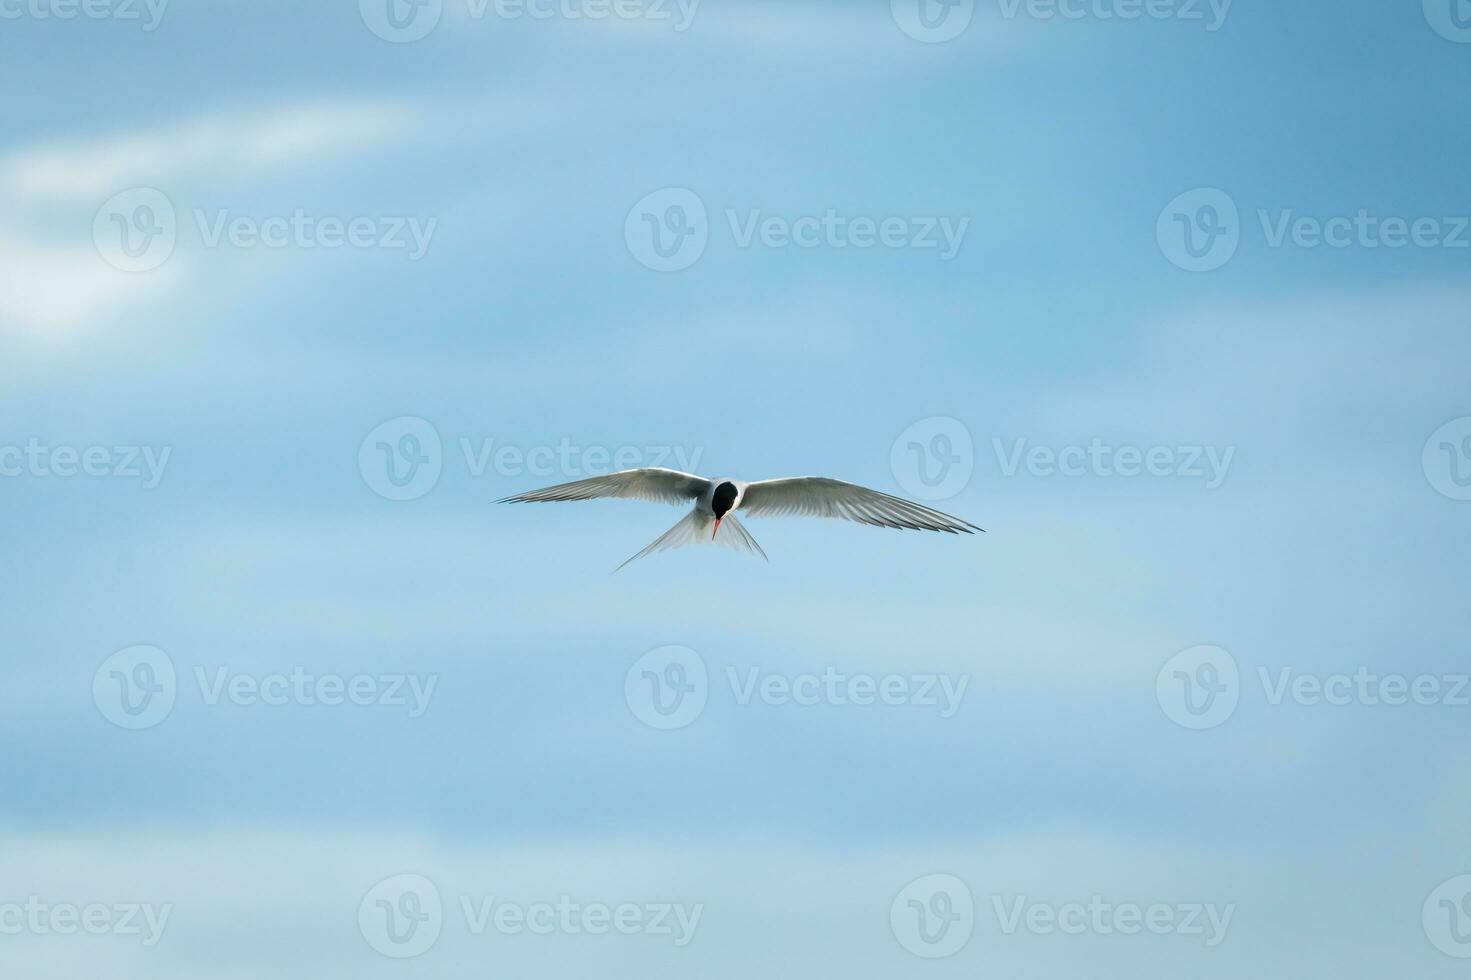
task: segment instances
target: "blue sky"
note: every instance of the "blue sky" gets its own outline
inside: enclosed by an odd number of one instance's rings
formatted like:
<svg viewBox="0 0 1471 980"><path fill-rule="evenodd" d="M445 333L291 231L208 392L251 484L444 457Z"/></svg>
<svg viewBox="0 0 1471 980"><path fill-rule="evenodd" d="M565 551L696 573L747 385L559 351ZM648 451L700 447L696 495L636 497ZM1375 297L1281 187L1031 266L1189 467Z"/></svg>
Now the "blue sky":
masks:
<svg viewBox="0 0 1471 980"><path fill-rule="evenodd" d="M512 17L452 0L413 42L377 36L381 4L169 4L154 28L118 16L58 20L55 0L0 6L7 123L0 131L0 480L5 687L0 692L0 965L12 977L752 976L1448 976L1471 951L1471 791L1464 697L1471 415L1465 92L1471 55L1448 4L1301 4L1161 5L1132 20L1122 0L1052 6L983 0L952 41L911 36L913 5L788 3L623 4L632 17ZM971 539L794 520L748 520L771 563L712 547L661 554L608 574L680 516L649 504L494 507L495 498L596 471L598 452L750 479L818 472L910 497L928 492L907 459L943 432L962 472L931 503L988 529ZM524 910L544 901L701 908L691 937L476 929L471 910L488 897ZM649 652L673 645L705 667L704 708L685 727L660 731L639 701ZM32 895L53 905L168 908L157 943L115 927L96 937L13 923ZM693 196L704 245L669 272L647 268L641 201L662 221L671 188ZM173 668L169 710L131 729L117 702L141 644ZM895 705L741 693L752 672L777 686L830 675L903 690ZM376 446L428 425L434 477L389 500ZM441 900L434 942L411 959L381 928L421 878ZM1045 924L1096 897L1106 906L1166 907L1179 927L1127 935L1113 912L1070 935ZM974 910L935 944L907 932L938 889ZM116 228L167 223L173 247L129 258ZM367 704L310 704L291 677L371 691ZM1179 677L1219 681L1229 714L1195 714ZM831 213L847 229L810 247L770 243ZM1180 924L1188 908L1231 910L1217 942ZM1215 243L1202 272L1183 269L1183 227ZM910 243L941 221L962 232L953 255ZM919 695L931 679L966 685L953 714ZM902 244L863 246L853 223L889 221ZM545 475L494 452L502 447L562 456ZM364 244L330 247L331 225L358 221ZM1426 696L1391 705L1396 677ZM1118 473L1155 450L1160 472ZM740 232L770 218L776 238Z"/></svg>

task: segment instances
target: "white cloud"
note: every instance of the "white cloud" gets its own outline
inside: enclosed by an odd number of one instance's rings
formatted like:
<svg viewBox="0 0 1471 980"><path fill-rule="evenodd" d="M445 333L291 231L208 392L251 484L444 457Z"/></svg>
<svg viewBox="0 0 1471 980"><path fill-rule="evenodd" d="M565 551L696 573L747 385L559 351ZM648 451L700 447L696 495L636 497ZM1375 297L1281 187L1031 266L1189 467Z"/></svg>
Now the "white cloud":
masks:
<svg viewBox="0 0 1471 980"><path fill-rule="evenodd" d="M323 102L280 106L248 113L213 113L164 126L48 144L24 145L0 155L0 225L8 229L6 238L0 238L0 270L4 277L0 298L0 322L51 330L86 322L140 296L179 286L188 278L179 258L146 273L125 273L109 267L98 254L90 237L95 211L112 194L135 185L170 188L179 182L206 177L217 186L224 181L246 181L266 173L390 142L408 133L413 114L402 104L387 102Z"/></svg>
<svg viewBox="0 0 1471 980"><path fill-rule="evenodd" d="M5 273L4 289L0 289L0 324L13 324L49 330L70 326L153 290L170 287L178 279L179 267L155 270L149 274L129 274L107 266L92 247L63 247L29 242L0 239L0 267Z"/></svg>
<svg viewBox="0 0 1471 980"><path fill-rule="evenodd" d="M167 126L85 140L21 147L0 158L0 189L23 200L80 199L92 202L133 183L166 183L181 176L253 175L262 171L382 144L403 134L412 116L403 104L377 102L345 102L285 106L249 113L213 113Z"/></svg>

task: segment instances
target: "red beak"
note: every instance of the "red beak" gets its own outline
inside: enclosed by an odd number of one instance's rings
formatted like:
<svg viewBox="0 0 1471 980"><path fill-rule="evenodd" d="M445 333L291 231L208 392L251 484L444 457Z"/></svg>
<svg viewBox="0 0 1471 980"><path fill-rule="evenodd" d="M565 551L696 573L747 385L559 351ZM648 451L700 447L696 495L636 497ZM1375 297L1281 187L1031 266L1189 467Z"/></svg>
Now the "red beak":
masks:
<svg viewBox="0 0 1471 980"><path fill-rule="evenodd" d="M714 539L721 523L722 518L720 517L715 518L714 527L712 531L712 540Z"/></svg>

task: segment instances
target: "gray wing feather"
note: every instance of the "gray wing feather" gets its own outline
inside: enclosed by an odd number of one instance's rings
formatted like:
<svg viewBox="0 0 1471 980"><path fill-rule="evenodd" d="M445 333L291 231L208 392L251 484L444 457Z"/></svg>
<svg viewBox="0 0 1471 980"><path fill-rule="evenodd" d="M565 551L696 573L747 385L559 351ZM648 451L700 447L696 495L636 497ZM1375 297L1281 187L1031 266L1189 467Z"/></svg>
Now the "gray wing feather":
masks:
<svg viewBox="0 0 1471 980"><path fill-rule="evenodd" d="M665 468L639 468L557 485L504 498L499 503L573 501L606 498L630 499L673 504L686 504L700 497L710 482L699 476Z"/></svg>
<svg viewBox="0 0 1471 980"><path fill-rule="evenodd" d="M796 477L756 482L747 486L740 508L753 516L808 516L851 520L865 525L955 533L971 533L984 530L974 525L925 506L884 493L834 479L819 477Z"/></svg>

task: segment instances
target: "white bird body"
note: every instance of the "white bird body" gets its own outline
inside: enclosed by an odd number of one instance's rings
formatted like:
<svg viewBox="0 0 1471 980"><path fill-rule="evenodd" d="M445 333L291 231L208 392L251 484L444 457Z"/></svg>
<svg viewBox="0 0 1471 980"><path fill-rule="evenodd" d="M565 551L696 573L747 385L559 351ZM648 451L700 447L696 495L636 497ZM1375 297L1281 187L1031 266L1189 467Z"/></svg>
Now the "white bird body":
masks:
<svg viewBox="0 0 1471 980"><path fill-rule="evenodd" d="M675 504L693 504L693 509L667 532L621 566L652 553L702 542L713 542L766 557L764 551L735 516L736 509L753 516L782 515L840 518L874 526L969 534L982 528L919 504L853 484L824 477L800 477L750 482L729 478L711 479L664 468L640 468L562 484L506 498L499 502L545 502L612 498L635 499Z"/></svg>

